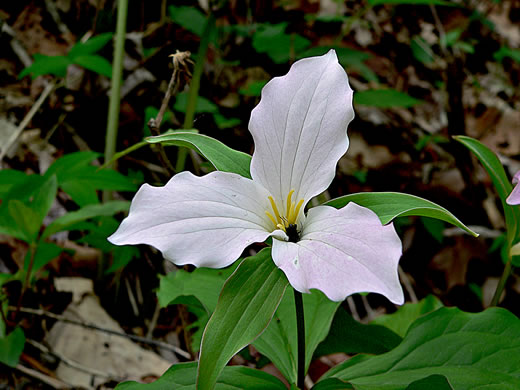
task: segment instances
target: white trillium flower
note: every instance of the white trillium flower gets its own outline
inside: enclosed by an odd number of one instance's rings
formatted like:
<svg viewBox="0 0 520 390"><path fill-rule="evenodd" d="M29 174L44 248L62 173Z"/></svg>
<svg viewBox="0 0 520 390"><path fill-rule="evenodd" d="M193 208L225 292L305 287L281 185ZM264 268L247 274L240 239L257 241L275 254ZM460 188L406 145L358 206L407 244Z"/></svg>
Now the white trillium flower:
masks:
<svg viewBox="0 0 520 390"><path fill-rule="evenodd" d="M518 171L514 176L512 180L514 187L512 191L506 200L506 202L510 205L519 205L520 203L520 171Z"/></svg>
<svg viewBox="0 0 520 390"><path fill-rule="evenodd" d="M331 50L326 55L304 59L294 63L287 75L273 79L263 88L260 103L252 112L249 127L256 144L250 168L252 180L233 173L216 171L199 178L188 172L178 173L163 187L142 186L133 199L128 216L109 240L116 245L147 244L159 249L167 259L178 265L192 264L198 267L223 268L236 261L248 245L273 237L272 258L296 290L306 293L317 288L334 301L340 301L357 292L379 292L396 304L402 304L404 299L397 272L398 262L402 253L401 242L392 225L383 226L375 213L352 202L340 210L326 205L311 208L305 216L304 209L309 200L327 189L334 177L337 163L348 148L347 127L354 116L352 104L353 92L349 85L346 73L338 62L335 52Z"/></svg>

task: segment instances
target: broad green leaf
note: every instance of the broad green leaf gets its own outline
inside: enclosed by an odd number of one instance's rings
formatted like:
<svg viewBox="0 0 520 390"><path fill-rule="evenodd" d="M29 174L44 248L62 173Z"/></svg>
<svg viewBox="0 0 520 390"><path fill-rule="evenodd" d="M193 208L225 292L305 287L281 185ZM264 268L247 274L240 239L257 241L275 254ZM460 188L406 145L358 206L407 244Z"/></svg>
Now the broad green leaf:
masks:
<svg viewBox="0 0 520 390"><path fill-rule="evenodd" d="M394 313L380 316L373 320L370 324L380 325L389 329L399 336L404 337L411 324L420 317L428 313L435 311L443 306L441 302L437 298L432 295L429 295L417 303L408 303L402 306Z"/></svg>
<svg viewBox="0 0 520 390"><path fill-rule="evenodd" d="M287 290L273 319L266 330L254 343L255 348L271 360L289 382L297 382L297 336L296 317L293 288ZM333 318L339 303L330 301L324 294L317 290L312 290L312 294L303 294L305 329L305 372L309 366L314 352L319 343L324 340L328 332Z"/></svg>
<svg viewBox="0 0 520 390"><path fill-rule="evenodd" d="M197 378L197 390L204 390L213 389L221 372L229 360L239 351L254 340L268 325L282 298L288 282L282 271L276 267L271 258L271 252L269 248L265 248L256 255L245 259L224 285L215 310L205 329L202 342Z"/></svg>
<svg viewBox="0 0 520 390"><path fill-rule="evenodd" d="M422 379L412 382L405 390L453 390L453 387L449 383L446 377L441 375L435 374Z"/></svg>
<svg viewBox="0 0 520 390"><path fill-rule="evenodd" d="M2 197L2 201L6 201L12 199L20 200L26 203L30 203L31 199L34 199L35 193L36 195L47 178L41 176L37 174L29 174L31 175L19 176L13 181L7 193Z"/></svg>
<svg viewBox="0 0 520 390"><path fill-rule="evenodd" d="M45 217L48 213L56 197L58 188L58 184L57 179L55 175L48 177L45 181L36 192L30 206L39 216L39 225L41 225Z"/></svg>
<svg viewBox="0 0 520 390"><path fill-rule="evenodd" d="M63 251L63 249L55 244L46 242L40 242L37 247L34 258L33 263L32 273L35 273L46 265L52 260L59 256ZM25 260L24 265L24 270L27 271L29 266L31 254L28 250Z"/></svg>
<svg viewBox="0 0 520 390"><path fill-rule="evenodd" d="M229 366L224 368L220 376L216 382L214 389L219 390L238 390L242 389L255 390L286 390L286 386L279 380L275 377L265 372L242 366ZM119 384L115 390L195 390L196 386L197 362L190 362L172 365L159 379L152 383L144 384L133 382L124 382Z"/></svg>
<svg viewBox="0 0 520 390"><path fill-rule="evenodd" d="M149 143L165 143L180 146L186 146L193 148L211 162L217 170L236 173L247 178L251 178L250 171L251 156L247 154L230 148L221 142L213 138L197 133L182 131L173 131L159 136L145 138L145 141Z"/></svg>
<svg viewBox="0 0 520 390"><path fill-rule="evenodd" d="M429 44L420 36L415 36L411 41L410 46L413 55L416 59L425 64L430 64L434 62L434 54Z"/></svg>
<svg viewBox="0 0 520 390"><path fill-rule="evenodd" d="M499 50L494 53L494 59L498 61L502 61L505 57L508 57L512 59L518 63L520 63L520 49L511 49L507 47L501 47Z"/></svg>
<svg viewBox="0 0 520 390"><path fill-rule="evenodd" d="M457 4L449 1L437 0L368 0L369 4L373 6L382 4L399 5L403 4L414 5L427 5L450 6L458 6Z"/></svg>
<svg viewBox="0 0 520 390"><path fill-rule="evenodd" d="M380 354L387 352L394 348L402 341L402 337L400 337L393 331L383 326L362 324L357 321L344 309L340 307L336 313L331 326L330 331L324 341L319 344L315 352L315 356L322 356L340 352L351 354L359 353Z"/></svg>
<svg viewBox="0 0 520 390"><path fill-rule="evenodd" d="M267 24L261 25L254 34L252 40L252 44L255 50L259 53L265 53L277 64L287 63L290 59L291 52L298 53L306 49L310 44L309 40L297 34L286 34L285 31L288 23L273 24L275 25Z"/></svg>
<svg viewBox="0 0 520 390"><path fill-rule="evenodd" d="M113 258L112 265L105 271L105 275L122 269L131 262L135 258L139 258L140 252L138 248L134 246L130 245L125 245L123 246L114 246L112 254L112 260Z"/></svg>
<svg viewBox="0 0 520 390"><path fill-rule="evenodd" d="M238 261L231 266L224 269L196 268L193 272L188 272L182 269L172 272L165 276L160 276L160 284L157 293L158 301L161 307L165 307L180 296L193 296L199 300L204 306L210 315L215 309L220 292L226 280L236 268Z"/></svg>
<svg viewBox="0 0 520 390"><path fill-rule="evenodd" d="M503 167L495 153L486 146L477 140L466 136L455 136L454 138L465 146L475 155L486 170L491 179L496 190L502 202L507 226L507 234L509 245L514 244L520 237L520 207L508 205L506 199L512 191L512 185L505 172Z"/></svg>
<svg viewBox="0 0 520 390"><path fill-rule="evenodd" d="M382 108L401 107L410 107L414 105L422 103L422 101L414 98L405 93L390 89L378 89L376 90L369 90L356 92L354 96L354 102L357 104Z"/></svg>
<svg viewBox="0 0 520 390"><path fill-rule="evenodd" d="M99 153L91 151L81 151L72 153L66 154L54 161L45 173L45 176L50 176L56 173L59 183L73 179L77 176L75 173L78 168L89 165L93 160L101 156Z"/></svg>
<svg viewBox="0 0 520 390"><path fill-rule="evenodd" d="M27 75L31 74L31 78L33 79L41 75L52 74L61 77L65 77L67 72L67 68L71 63L70 59L64 56L53 56L35 55L34 62L28 67L22 70L18 77L20 79Z"/></svg>
<svg viewBox="0 0 520 390"><path fill-rule="evenodd" d="M208 113L215 114L219 112L218 106L214 103L207 99L198 95L195 109L195 113ZM183 92L176 95L175 100L174 108L176 111L185 113L188 101L188 93Z"/></svg>
<svg viewBox="0 0 520 390"><path fill-rule="evenodd" d="M78 42L69 50L68 57L74 60L76 57L92 55L102 49L106 44L112 40L113 34L111 33L103 33L89 39L85 42Z"/></svg>
<svg viewBox="0 0 520 390"><path fill-rule="evenodd" d="M480 313L465 313L456 308L442 308L434 312L420 318L413 323L402 343L390 352L377 356L359 355L335 367L325 374L323 378L335 377L350 383L358 390L404 390L412 383L431 375L441 375L446 377L453 388L459 390L467 390L480 388L502 390L520 389L520 319L505 309L492 308Z"/></svg>
<svg viewBox="0 0 520 390"><path fill-rule="evenodd" d="M261 95L261 91L263 88L267 83L267 81L254 81L250 83L244 88L242 88L238 91L242 94L246 96L259 96Z"/></svg>
<svg viewBox="0 0 520 390"><path fill-rule="evenodd" d="M89 70L110 78L111 78L112 74L112 66L110 62L103 57L98 55L81 55L73 59L73 63L81 66Z"/></svg>
<svg viewBox="0 0 520 390"><path fill-rule="evenodd" d="M478 234L470 229L445 208L425 199L415 196L403 193L391 192L386 192L372 193L369 192L365 193L357 193L348 195L334 199L325 204L337 208L341 208L351 201L359 205L370 209L377 214L383 224L387 224L397 217L412 216L418 216L434 218L447 222L464 230L477 238Z"/></svg>
<svg viewBox="0 0 520 390"><path fill-rule="evenodd" d="M206 16L194 6L181 6L177 7L172 5L168 7L169 14L172 21L198 36L202 37L204 26L206 20Z"/></svg>
<svg viewBox="0 0 520 390"><path fill-rule="evenodd" d="M0 339L0 363L6 364L7 366L14 367L18 364L19 358L24 348L25 342L25 336L23 330L18 327L5 337Z"/></svg>
<svg viewBox="0 0 520 390"><path fill-rule="evenodd" d="M4 169L0 171L0 199L5 200L5 197L14 186L22 184L26 181L28 174L27 176L24 172L12 169Z"/></svg>
<svg viewBox="0 0 520 390"><path fill-rule="evenodd" d="M13 235L13 236L29 243L35 243L40 227L40 219L38 213L21 201L15 199L13 200L9 200L7 206L8 214L14 225L7 234ZM0 225L4 225L3 220Z"/></svg>
<svg viewBox="0 0 520 390"><path fill-rule="evenodd" d="M350 384L340 380L336 378L327 378L329 379L322 380L315 384L312 388L312 390L355 390L355 388Z"/></svg>
<svg viewBox="0 0 520 390"><path fill-rule="evenodd" d="M42 235L42 240L60 231L66 230L73 225L91 218L102 216L111 216L119 212L128 210L130 206L130 202L126 201L109 201L102 204L98 204L88 205L76 211L70 212L56 219L50 224L47 226Z"/></svg>

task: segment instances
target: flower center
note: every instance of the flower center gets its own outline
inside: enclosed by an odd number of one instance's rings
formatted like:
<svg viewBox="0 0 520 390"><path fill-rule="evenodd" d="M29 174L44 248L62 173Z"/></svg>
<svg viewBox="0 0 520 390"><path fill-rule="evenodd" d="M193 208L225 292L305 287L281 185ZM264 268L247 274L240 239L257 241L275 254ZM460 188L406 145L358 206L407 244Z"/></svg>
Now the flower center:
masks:
<svg viewBox="0 0 520 390"><path fill-rule="evenodd" d="M295 191L291 190L287 197L286 207L285 214L280 213L272 196L268 196L274 215L268 211L265 212L266 214L273 223L275 229L280 229L287 233L289 237L289 241L293 242L297 241L298 233L296 221L300 210L305 200L301 199L297 203L292 200L292 196Z"/></svg>

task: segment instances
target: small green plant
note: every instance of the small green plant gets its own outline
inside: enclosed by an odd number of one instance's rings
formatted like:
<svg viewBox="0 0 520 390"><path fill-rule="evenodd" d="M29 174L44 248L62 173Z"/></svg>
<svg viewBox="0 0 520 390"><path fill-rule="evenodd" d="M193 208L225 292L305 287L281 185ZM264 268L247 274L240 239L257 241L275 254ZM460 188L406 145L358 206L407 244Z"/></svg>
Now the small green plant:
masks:
<svg viewBox="0 0 520 390"><path fill-rule="evenodd" d="M33 79L38 76L47 74L51 74L60 77L66 76L68 66L74 64L95 72L110 78L112 74L112 67L109 61L96 53L104 47L112 38L113 33L105 33L92 38L85 42L78 42L71 48L66 56L47 56L36 53L33 64L26 68L20 73L19 78L22 78L29 74Z"/></svg>

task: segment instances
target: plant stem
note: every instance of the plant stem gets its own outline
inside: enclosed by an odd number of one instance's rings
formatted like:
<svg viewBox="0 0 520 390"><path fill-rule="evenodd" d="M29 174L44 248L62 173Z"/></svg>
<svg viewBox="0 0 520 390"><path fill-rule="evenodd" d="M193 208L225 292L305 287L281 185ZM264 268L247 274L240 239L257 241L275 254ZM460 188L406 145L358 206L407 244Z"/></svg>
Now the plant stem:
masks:
<svg viewBox="0 0 520 390"><path fill-rule="evenodd" d="M196 57L192 80L191 79L185 118L183 125L183 129L192 129L193 125L196 106L199 90L200 82L205 62L207 51L214 26L215 26L215 18L211 13L207 19L204 28L203 33L198 52ZM175 171L180 172L184 170L188 150L185 148L179 148Z"/></svg>
<svg viewBox="0 0 520 390"><path fill-rule="evenodd" d="M296 311L297 329L297 385L300 389L304 390L305 368L305 330L304 313L303 300L302 293L297 291L294 288L294 294Z"/></svg>
<svg viewBox="0 0 520 390"><path fill-rule="evenodd" d="M109 105L107 126L105 150L104 158L105 162L111 160L115 153L116 149L117 134L119 118L120 104L120 92L122 81L122 76L125 38L126 34L126 23L128 7L128 0L118 0L118 6L116 32L116 37L114 51L114 56L112 66L111 91L109 101ZM113 167L115 163L111 163L110 166Z"/></svg>
<svg viewBox="0 0 520 390"><path fill-rule="evenodd" d="M493 297L491 301L490 306L497 306L499 302L500 298L505 287L507 281L513 270L512 262L512 258L510 254L509 259L504 268L503 273L500 279L496 289Z"/></svg>

